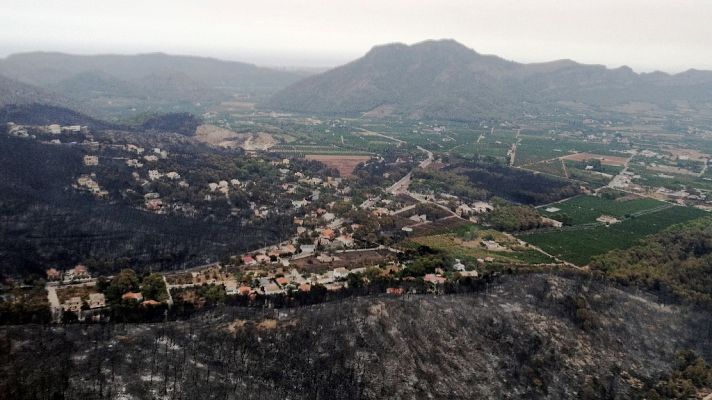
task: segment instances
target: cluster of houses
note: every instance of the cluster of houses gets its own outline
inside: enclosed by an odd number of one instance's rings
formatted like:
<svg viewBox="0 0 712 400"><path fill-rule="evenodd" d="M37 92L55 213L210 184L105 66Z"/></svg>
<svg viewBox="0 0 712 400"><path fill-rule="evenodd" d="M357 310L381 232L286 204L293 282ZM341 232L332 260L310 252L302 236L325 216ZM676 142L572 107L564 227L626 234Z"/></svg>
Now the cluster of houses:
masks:
<svg viewBox="0 0 712 400"><path fill-rule="evenodd" d="M62 126L58 124L51 124L47 126L47 132L52 134L71 133L88 133L88 127L86 126L74 125Z"/></svg>
<svg viewBox="0 0 712 400"><path fill-rule="evenodd" d="M61 304L62 310L66 312L71 312L80 313L85 306L91 310L105 307L106 305L105 295L102 293L89 293L86 301L79 296L75 296L71 297Z"/></svg>
<svg viewBox="0 0 712 400"><path fill-rule="evenodd" d="M74 187L80 190L85 190L97 197L102 198L108 196L108 191L101 189L100 184L95 180L97 176L93 173L91 174L86 174L82 175L78 178Z"/></svg>
<svg viewBox="0 0 712 400"><path fill-rule="evenodd" d="M92 278L86 266L79 264L72 268L65 271L61 271L54 268L50 268L46 270L47 281L52 282L74 283L81 282L85 282L91 280Z"/></svg>

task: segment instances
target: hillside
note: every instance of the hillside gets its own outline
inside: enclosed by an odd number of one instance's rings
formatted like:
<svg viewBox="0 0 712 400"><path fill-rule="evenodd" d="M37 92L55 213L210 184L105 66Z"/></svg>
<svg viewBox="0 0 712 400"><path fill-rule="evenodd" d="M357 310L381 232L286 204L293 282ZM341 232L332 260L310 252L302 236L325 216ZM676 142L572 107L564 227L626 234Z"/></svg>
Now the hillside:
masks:
<svg viewBox="0 0 712 400"><path fill-rule="evenodd" d="M250 162L236 152L217 152L195 143L184 136L172 133L118 132L93 131L92 137L103 144L97 149L83 144L86 138L84 134L60 134L50 138L64 140L65 144L49 144L28 138L18 138L0 133L0 146L3 150L0 168L0 274L42 274L47 265L70 265L84 260L95 268L117 269L122 259L137 268L147 267L167 269L204 263L209 259L239 252L256 247L261 243L279 241L288 233L290 218L277 215L261 220L247 221L242 214L232 215L232 205L225 201L213 202L205 200L209 182L220 176L229 174L244 180L251 175L238 175L233 171ZM174 202L184 206L189 212L174 214L146 212L143 189L151 187L149 182L144 185L131 174L136 171L146 173L148 166L143 170L130 168L126 165L127 151L120 150L126 142L150 149L160 147L169 153L168 159L152 163L150 168L168 168L193 181L190 189L155 181L156 188L148 191L159 191L167 205L170 196L175 196ZM87 192L76 189L78 177L91 173L107 192L104 199L96 199ZM84 165L83 157L90 154L96 155L101 161L94 169ZM284 207L263 190L260 195L264 202ZM46 134L31 128L30 133L49 139ZM256 167L254 174L260 178L267 174ZM55 115L70 118L73 114L61 111ZM86 123L86 120L66 120L66 123Z"/></svg>
<svg viewBox="0 0 712 400"><path fill-rule="evenodd" d="M0 106L13 105L44 104L53 105L72 104L69 100L51 91L42 89L32 85L20 82L16 80L5 77L0 74Z"/></svg>
<svg viewBox="0 0 712 400"><path fill-rule="evenodd" d="M709 315L681 306L660 305L651 295L629 293L600 283L552 275L523 275L503 277L480 293L447 296L365 297L295 309L265 310L226 307L182 321L153 324L66 325L52 328L29 325L1 328L0 388L9 398L22 399L61 393L64 398L165 398L328 399L411 399L416 398L459 399L611 399L670 398L652 393L665 393L660 385L675 369L683 368L675 354L688 348L709 359ZM686 385L701 387L709 384L709 376ZM687 369L677 379L682 381L693 372ZM45 362L36 364L37 352L42 352Z"/></svg>
<svg viewBox="0 0 712 400"><path fill-rule="evenodd" d="M146 106L163 106L184 103L190 104L220 101L229 98L236 93L261 95L279 90L305 76L301 73L275 70L244 63L189 56L176 56L159 53L135 55L75 55L56 53L37 52L16 54L0 60L0 74L20 82L71 98L95 112Z"/></svg>
<svg viewBox="0 0 712 400"><path fill-rule="evenodd" d="M321 74L309 77L275 94L267 104L270 107L290 111L339 114L392 113L413 117L467 119L496 116L503 117L525 113L541 113L563 104L579 103L592 107L610 107L631 102L646 102L669 108L677 101L712 103L712 72L690 71L675 75L661 73L637 74L627 67L611 69L598 65L584 65L568 60L534 64L521 64L490 55L482 55L452 40L424 42L412 45L394 44L375 47L361 58Z"/></svg>
<svg viewBox="0 0 712 400"><path fill-rule="evenodd" d="M105 129L116 128L117 126L88 116L74 110L59 106L55 106L33 102L26 104L11 104L0 106L0 124L12 123L34 125L48 125L52 124L71 125L85 125L95 129Z"/></svg>

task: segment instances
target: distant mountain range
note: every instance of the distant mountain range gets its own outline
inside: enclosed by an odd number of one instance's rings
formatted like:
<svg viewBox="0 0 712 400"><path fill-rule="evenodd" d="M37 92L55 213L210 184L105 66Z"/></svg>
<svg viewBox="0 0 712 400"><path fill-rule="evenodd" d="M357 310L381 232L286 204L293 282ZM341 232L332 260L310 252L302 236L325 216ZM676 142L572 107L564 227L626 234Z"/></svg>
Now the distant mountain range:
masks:
<svg viewBox="0 0 712 400"><path fill-rule="evenodd" d="M462 119L507 118L528 114L544 114L564 109L610 111L631 103L643 103L670 111L712 108L712 72L692 70L673 75L660 72L639 74L626 67L610 69L600 65L586 65L567 60L530 64L512 62L496 56L479 54L453 40L424 41L414 45L392 44L375 47L364 56L350 63L315 75L305 72L270 69L244 63L189 56L175 56L158 53L137 55L74 55L41 52L16 54L0 60L0 105L38 104L67 107L97 117L110 119L133 113L161 113L194 110L196 106L228 100L235 94L250 95L267 109L320 114L383 116L396 115L418 118Z"/></svg>
<svg viewBox="0 0 712 400"><path fill-rule="evenodd" d="M294 112L385 115L398 114L412 117L470 119L493 116L506 117L523 113L536 113L550 111L554 107L613 107L631 102L645 102L669 109L682 104L693 106L700 103L712 103L712 72L691 70L674 76L660 72L638 74L627 67L612 69L599 65L584 65L568 60L531 64L523 64L506 60L496 56L480 54L453 40L424 41L415 45L393 44L375 47L361 58L323 73L306 78L276 93L266 105L271 108Z"/></svg>
<svg viewBox="0 0 712 400"><path fill-rule="evenodd" d="M16 54L0 60L0 95L0 102L4 104L33 103L53 104L68 103L60 99L70 99L81 108L88 110L139 107L145 105L208 102L228 99L235 93L264 95L274 92L305 77L309 73L270 69L244 63L197 57L168 55L159 53L136 55L94 55L90 56L37 52Z"/></svg>

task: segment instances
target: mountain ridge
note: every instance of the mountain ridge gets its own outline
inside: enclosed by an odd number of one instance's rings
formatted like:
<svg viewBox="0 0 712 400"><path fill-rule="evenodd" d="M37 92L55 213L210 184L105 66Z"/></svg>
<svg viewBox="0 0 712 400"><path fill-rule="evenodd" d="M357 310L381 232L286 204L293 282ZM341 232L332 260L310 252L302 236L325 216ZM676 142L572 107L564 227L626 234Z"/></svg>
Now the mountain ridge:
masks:
<svg viewBox="0 0 712 400"><path fill-rule="evenodd" d="M581 102L593 107L607 107L631 101L647 101L668 106L675 100L712 102L712 71L688 71L672 75L664 73L639 74L626 66L610 69L602 65L578 63L567 59L541 63L523 64L492 55L483 55L451 39L419 42L410 46L400 43L375 46L361 58L323 73L308 77L276 93L265 105L286 111L343 114L360 114L385 105L393 107L397 113L414 117L457 118L470 118L476 116L510 116L518 113L541 112L563 101Z"/></svg>
<svg viewBox="0 0 712 400"><path fill-rule="evenodd" d="M46 103L42 100L50 96L44 93L52 93L59 97L72 98L78 105L71 108L88 110L95 116L105 117L124 114L135 108L166 112L177 106L181 108L199 106L206 103L216 103L231 99L234 95L265 96L301 79L306 73L265 68L251 64L196 56L175 56L162 53L152 53L136 55L75 55L56 52L33 52L14 54L0 60L0 74L17 83L0 82L4 86L32 85L37 93L34 101L24 101L24 103ZM25 87L28 95L31 91Z"/></svg>

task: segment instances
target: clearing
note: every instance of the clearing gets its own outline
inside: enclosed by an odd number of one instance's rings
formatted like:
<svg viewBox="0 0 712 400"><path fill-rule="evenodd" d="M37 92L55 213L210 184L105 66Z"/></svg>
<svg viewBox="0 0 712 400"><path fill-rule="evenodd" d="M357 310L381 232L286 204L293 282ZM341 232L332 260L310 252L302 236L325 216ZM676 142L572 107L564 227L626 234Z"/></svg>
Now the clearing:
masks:
<svg viewBox="0 0 712 400"><path fill-rule="evenodd" d="M324 155L308 154L304 156L308 160L313 160L321 162L327 165L328 167L337 169L342 177L353 175L353 171L358 164L369 160L371 156L357 155Z"/></svg>

